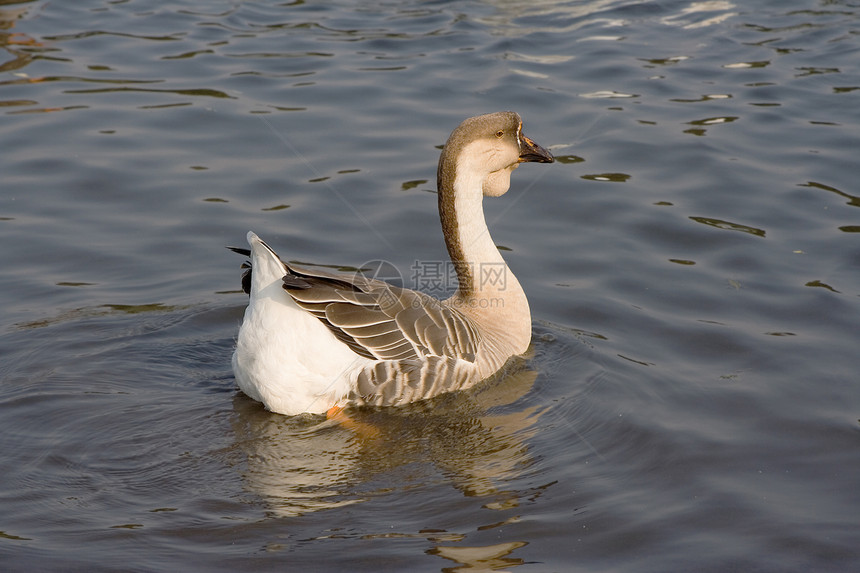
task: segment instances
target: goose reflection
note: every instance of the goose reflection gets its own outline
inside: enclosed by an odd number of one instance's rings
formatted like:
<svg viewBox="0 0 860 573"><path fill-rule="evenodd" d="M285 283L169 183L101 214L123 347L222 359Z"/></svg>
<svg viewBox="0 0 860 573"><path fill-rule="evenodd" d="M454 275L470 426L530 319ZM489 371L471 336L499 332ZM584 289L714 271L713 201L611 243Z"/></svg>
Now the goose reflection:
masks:
<svg viewBox="0 0 860 573"><path fill-rule="evenodd" d="M517 403L533 386L537 372L528 368L525 360L519 359L508 365L502 373L471 390L397 408L361 408L348 411L351 423L344 424L310 415L287 417L267 412L256 402L238 393L234 400L233 426L237 448L244 452L247 462L243 474L248 489L264 500L272 516L287 517L359 503L380 492L368 491L367 484L382 474L408 464L429 462L450 479L451 483L466 496L487 497L485 508L504 509L517 505L518 492L499 490L499 484L523 472L532 462L525 442L531 436L540 413L538 407Z"/></svg>

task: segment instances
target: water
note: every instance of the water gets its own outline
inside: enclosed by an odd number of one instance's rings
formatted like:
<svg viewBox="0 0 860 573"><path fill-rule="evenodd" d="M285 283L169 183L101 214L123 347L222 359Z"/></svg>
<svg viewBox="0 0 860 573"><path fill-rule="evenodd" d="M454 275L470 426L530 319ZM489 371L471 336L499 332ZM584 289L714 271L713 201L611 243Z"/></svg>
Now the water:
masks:
<svg viewBox="0 0 860 573"><path fill-rule="evenodd" d="M860 134L859 3L847 0L381 3L81 1L4 2L0 11L0 233L2 250L0 566L4 571L343 570L690 571L849 571L860 566L859 491L860 195L856 187ZM518 110L530 137L553 150L560 162L518 169L510 194L485 203L491 231L530 298L534 322L533 349L499 378L469 392L395 410L355 412L358 431L315 418L271 415L236 391L229 358L246 299L239 291L239 257L225 249L253 229L290 260L354 268L368 261L387 260L415 283L412 266L445 260L433 194L438 147L463 117L502 109Z"/></svg>

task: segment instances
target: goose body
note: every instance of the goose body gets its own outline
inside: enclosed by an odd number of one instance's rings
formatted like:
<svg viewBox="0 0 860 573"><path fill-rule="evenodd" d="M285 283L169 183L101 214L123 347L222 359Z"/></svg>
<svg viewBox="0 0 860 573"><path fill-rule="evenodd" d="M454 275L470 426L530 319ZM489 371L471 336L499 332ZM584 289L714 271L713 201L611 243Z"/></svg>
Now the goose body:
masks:
<svg viewBox="0 0 860 573"><path fill-rule="evenodd" d="M523 135L521 119L515 112L500 112L467 119L453 131L441 153L437 175L439 210L446 245L457 273L459 288L447 301L360 275L338 275L288 265L254 233L248 232L249 249L232 249L250 257L250 266L243 278L243 289L251 296L239 332L232 363L239 389L271 410L281 414L322 413L333 407L352 404L395 405L467 388L496 373L510 357L526 352L531 338L531 319L526 295L506 264L487 231L482 205L483 196L498 196L508 191L511 172L522 162L553 162L552 154Z"/></svg>

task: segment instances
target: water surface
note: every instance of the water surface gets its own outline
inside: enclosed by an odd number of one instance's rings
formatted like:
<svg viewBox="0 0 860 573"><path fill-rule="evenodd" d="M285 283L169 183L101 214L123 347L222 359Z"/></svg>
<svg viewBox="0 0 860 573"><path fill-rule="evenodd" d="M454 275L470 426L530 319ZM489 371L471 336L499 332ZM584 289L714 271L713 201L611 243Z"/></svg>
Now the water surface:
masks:
<svg viewBox="0 0 860 573"><path fill-rule="evenodd" d="M860 133L859 4L848 0L475 2L182 2L84 0L4 2L0 10L0 233L3 245L0 285L0 430L4 476L0 490L0 569L12 571L202 570L429 571L849 571L859 567L860 363L860 195L857 184ZM534 322L533 348L501 376L471 391L399 409L356 411L359 432L313 417L272 415L236 390L229 360L246 299L239 289L239 257L225 249L253 229L289 260L349 269L382 259L399 269L407 285L422 281L411 269L446 260L436 212L435 169L440 145L463 117L510 108L523 115L526 133L558 156L554 165L526 165L515 173L511 192L484 205L493 236L529 296Z"/></svg>

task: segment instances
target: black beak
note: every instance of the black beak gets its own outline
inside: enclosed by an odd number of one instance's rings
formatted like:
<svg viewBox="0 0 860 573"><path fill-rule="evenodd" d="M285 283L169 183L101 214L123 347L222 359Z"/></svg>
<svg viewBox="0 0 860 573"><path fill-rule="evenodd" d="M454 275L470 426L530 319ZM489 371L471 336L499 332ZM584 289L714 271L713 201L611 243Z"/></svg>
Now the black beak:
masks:
<svg viewBox="0 0 860 573"><path fill-rule="evenodd" d="M555 161L552 155L548 150L534 142L523 134L520 134L520 149L519 162L530 162L551 163Z"/></svg>

